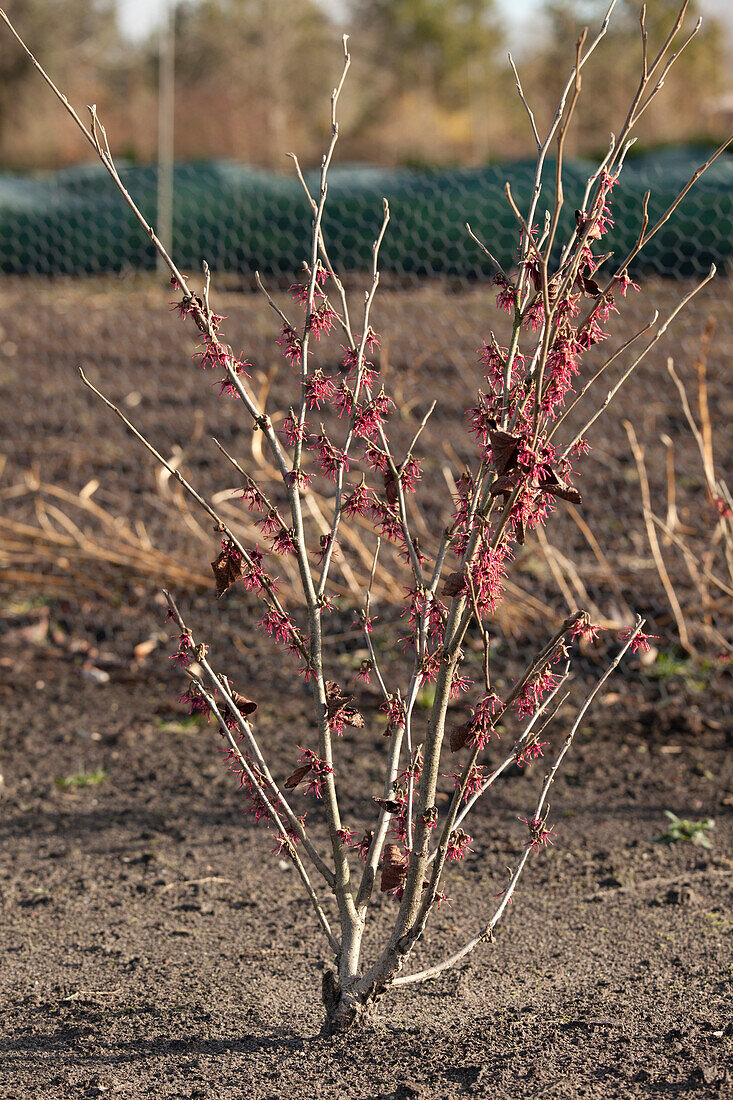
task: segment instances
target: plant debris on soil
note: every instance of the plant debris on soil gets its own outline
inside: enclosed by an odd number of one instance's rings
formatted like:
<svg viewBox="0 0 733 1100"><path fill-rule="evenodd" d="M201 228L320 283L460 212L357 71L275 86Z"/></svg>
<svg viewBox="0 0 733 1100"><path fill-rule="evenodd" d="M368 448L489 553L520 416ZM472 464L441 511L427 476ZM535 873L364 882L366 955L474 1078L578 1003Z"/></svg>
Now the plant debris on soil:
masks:
<svg viewBox="0 0 733 1100"><path fill-rule="evenodd" d="M733 699L730 663L711 653L698 661L683 654L641 527L638 487L620 419L631 417L647 450L651 488L664 500L665 460L659 432L673 436L681 478L678 509L691 523L704 508L703 477L661 357L670 353L689 378L696 334L687 328L632 380L613 413L598 422L583 477L583 513L614 569L613 582L564 511L552 518L547 537L575 561L583 586L608 621L623 621L625 605L646 616L658 650L651 664L627 660L587 718L550 798L556 844L532 857L496 939L432 982L391 992L368 1029L339 1039L321 1038L320 978L330 959L296 874L275 853L273 836L247 816L214 727L187 715L159 593L140 571L112 586L108 561L94 583L55 591L42 572L2 587L0 665L0 1096L9 1100L103 1097L267 1098L640 1097L733 1097ZM252 462L251 435L235 403L220 403L194 364L192 334L164 313L165 295L149 281L6 279L0 321L0 414L7 465L0 486L15 484L28 473L73 492L98 479L95 499L133 528L141 520L159 558L204 576L217 545L174 513L149 464L115 420L75 380L79 365L135 418L167 457L178 447L194 483L209 493L237 487L207 439L213 434ZM447 499L442 464L470 454L461 411L481 378L474 355L491 315L484 286L459 294L437 285L415 294L415 309L453 329L450 350L426 324L423 351L415 359L408 299L389 292L382 304L383 370L399 401L396 431L409 440L423 409L426 371L442 410L425 434L426 488ZM312 734L309 691L256 630L253 603L236 590L217 602L211 589L180 587L175 597L213 658L259 707L253 720L282 781ZM542 761L514 769L468 820L472 854L447 870L446 901L434 915L410 965L420 967L444 958L483 924L527 835L519 819L533 807ZM365 729L348 729L336 747L344 820L356 830L371 825L385 747L378 695L353 681L363 656L346 599L329 659L366 719ZM222 296L229 341L245 343L262 385L274 379L273 321L257 298L232 291ZM541 614L508 615L497 627L497 675L508 683L549 630ZM730 469L730 328L722 323L707 367L722 470ZM536 545L527 548L516 580L538 603L563 619L567 605ZM607 642L576 657L574 699L598 676L613 647ZM672 818L688 823L711 821L708 850L683 835L660 843ZM367 955L393 918L394 899L380 895L365 940ZM15 523L36 523L32 494L3 499L2 509ZM299 791L293 796L319 842L326 837L322 807ZM692 611L689 574L669 549L669 573ZM731 318L733 293L722 283L704 307ZM675 301L685 288L658 284L645 304ZM558 716L557 739L573 714L572 698ZM383 659L396 675L401 657L389 649Z"/></svg>

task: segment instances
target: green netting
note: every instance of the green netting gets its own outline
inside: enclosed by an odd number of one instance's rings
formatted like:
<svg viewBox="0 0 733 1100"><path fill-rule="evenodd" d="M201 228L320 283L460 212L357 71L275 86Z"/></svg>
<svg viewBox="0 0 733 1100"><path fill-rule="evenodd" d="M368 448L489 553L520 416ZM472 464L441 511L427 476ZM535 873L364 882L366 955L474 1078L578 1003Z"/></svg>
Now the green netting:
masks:
<svg viewBox="0 0 733 1100"><path fill-rule="evenodd" d="M402 276L483 277L492 268L465 233L466 220L506 267L511 265L516 246L516 224L503 194L507 180L521 210L528 206L535 166L528 160L478 168L425 171L350 166L333 168L329 177L329 196L325 224L332 261L345 272L369 267L371 244L382 220L382 195L389 199L392 217L380 258L380 270ZM154 267L154 250L100 164L29 176L0 174L0 267L4 273L90 273ZM197 270L205 258L213 269L252 274L254 270L283 275L297 272L309 251L310 209L297 180L222 161L176 166L175 176L174 256L183 270ZM713 261L724 270L733 249L733 158L723 156L707 171L635 265L665 276L684 277L705 273ZM615 227L604 242L619 258L631 248L639 230L643 194L650 189L650 225L667 208L706 155L698 150L674 149L639 157L628 163L614 193ZM121 168L122 179L148 219L155 220L156 168L134 166ZM574 160L565 167L566 201L561 232L569 232L592 163ZM548 164L545 201L538 210L551 205L553 166ZM308 180L315 191L315 175Z"/></svg>

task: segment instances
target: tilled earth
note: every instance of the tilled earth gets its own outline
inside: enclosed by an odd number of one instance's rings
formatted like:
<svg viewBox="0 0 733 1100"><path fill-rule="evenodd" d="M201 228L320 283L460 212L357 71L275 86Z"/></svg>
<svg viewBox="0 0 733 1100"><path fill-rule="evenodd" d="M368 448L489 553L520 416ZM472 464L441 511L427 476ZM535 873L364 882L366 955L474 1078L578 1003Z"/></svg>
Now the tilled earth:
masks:
<svg viewBox="0 0 733 1100"><path fill-rule="evenodd" d="M370 1029L346 1038L321 1039L320 981L328 956L294 872L272 852L273 839L247 815L213 728L187 720L155 589L127 581L114 600L50 596L42 575L4 590L0 658L0 770L3 776L0 857L0 1095L10 1098L123 1097L629 1097L733 1095L733 785L730 670L724 661L684 659L639 523L640 503L620 417L631 416L647 449L652 493L665 495L663 431L673 434L680 477L678 505L690 522L703 512L700 470L662 361L669 353L689 372L698 330L689 327L634 380L598 432L584 481L585 513L616 572L612 585L564 514L548 535L574 559L589 594L611 619L622 600L648 616L661 658L651 665L629 659L584 723L551 797L556 843L532 858L495 943L482 945L461 968L387 997ZM222 469L205 440L212 433L248 454L249 434L235 406L218 404L188 362L191 335L161 309L161 292L136 280L80 283L4 281L0 341L5 485L15 485L27 472L77 491L96 477L104 506L144 525L156 544L205 572L216 551L163 508L152 466L129 445L124 430L75 381L81 364L169 455L179 445L193 480L209 492L222 483ZM417 294L417 320L399 325L401 294L388 290L376 324L386 335L382 366L404 409L422 412L427 371L444 409L425 433L426 487L437 498L444 457L469 455L459 415L476 380L473 351L485 333L486 291L430 288ZM308 691L256 632L254 606L234 593L217 604L210 594L177 593L186 616L240 688L259 701L256 728L282 778L312 736ZM416 966L440 960L485 921L527 836L519 818L531 812L542 773L537 765L508 775L471 819L472 854L448 870L444 902L419 945ZM355 687L367 728L348 732L336 748L344 820L357 832L368 824L385 748L377 694ZM274 324L257 298L231 290L223 297L230 340L246 347L262 380L276 359L266 343ZM730 290L700 307L700 328L713 308L721 319L708 366L720 469L726 464ZM495 673L498 690L518 673L547 627L522 621L502 634ZM329 656L335 677L352 686L361 643L344 605ZM530 551L519 565L521 583L562 617L567 611L540 556ZM612 642L578 657L573 695L557 717L557 743L584 689L601 673ZM712 818L711 848L658 840L669 829L664 810L694 821ZM395 902L379 898L366 939L367 956L387 932ZM298 793L318 844L325 844L322 810ZM7 496L3 510L30 523L33 498ZM666 549L671 573L688 609L687 574ZM402 658L385 642L384 667L398 676ZM409 441L415 418L405 414L396 428ZM680 288L655 288L668 304Z"/></svg>

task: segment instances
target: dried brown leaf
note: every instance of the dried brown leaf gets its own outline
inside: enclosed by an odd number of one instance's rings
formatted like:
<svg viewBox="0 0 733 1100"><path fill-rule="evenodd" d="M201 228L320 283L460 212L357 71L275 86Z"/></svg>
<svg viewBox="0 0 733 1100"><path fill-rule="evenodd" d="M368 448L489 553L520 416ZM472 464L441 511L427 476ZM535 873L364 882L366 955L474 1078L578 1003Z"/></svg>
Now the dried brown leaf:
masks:
<svg viewBox="0 0 733 1100"><path fill-rule="evenodd" d="M243 563L241 559L235 559L224 548L215 561L210 564L215 578L217 599L221 597L224 593L243 576Z"/></svg>
<svg viewBox="0 0 733 1100"><path fill-rule="evenodd" d="M312 769L312 764L305 764L300 767L285 781L284 785L285 789L291 790L296 788L302 781L305 777Z"/></svg>
<svg viewBox="0 0 733 1100"><path fill-rule="evenodd" d="M243 716L247 716L255 712L258 708L258 704L235 690L230 688L230 695L236 707Z"/></svg>
<svg viewBox="0 0 733 1100"><path fill-rule="evenodd" d="M454 728L451 733L450 738L450 748L453 753L457 752L467 744L471 740L472 734L472 726L470 720Z"/></svg>
<svg viewBox="0 0 733 1100"><path fill-rule="evenodd" d="M450 573L444 582L443 593L446 597L452 598L462 593L466 588L466 577L463 572L459 571Z"/></svg>
<svg viewBox="0 0 733 1100"><path fill-rule="evenodd" d="M379 806L390 814L398 814L401 809L401 804L395 800L373 797L373 801Z"/></svg>
<svg viewBox="0 0 733 1100"><path fill-rule="evenodd" d="M499 429L489 430L489 437L491 445L495 471L499 478L516 464L516 454L521 441L520 437Z"/></svg>

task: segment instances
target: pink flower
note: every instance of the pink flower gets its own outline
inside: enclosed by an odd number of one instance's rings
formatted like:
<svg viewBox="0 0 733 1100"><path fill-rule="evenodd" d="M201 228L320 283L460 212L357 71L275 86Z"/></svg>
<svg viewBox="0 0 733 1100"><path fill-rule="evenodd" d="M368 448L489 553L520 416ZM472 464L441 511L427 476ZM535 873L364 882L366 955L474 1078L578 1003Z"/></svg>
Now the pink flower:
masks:
<svg viewBox="0 0 733 1100"><path fill-rule="evenodd" d="M494 721L497 714L501 714L504 708L503 701L493 692L483 696L472 710L471 727L471 744L476 745L482 749L494 733L500 739L500 735L496 729Z"/></svg>
<svg viewBox="0 0 733 1100"><path fill-rule="evenodd" d="M593 625L587 613L584 613L582 617L578 620L574 624L571 636L574 640L577 636L589 643L596 641L599 635L600 627Z"/></svg>
<svg viewBox="0 0 733 1100"><path fill-rule="evenodd" d="M326 776L333 773L333 767L325 761L320 759L312 750L301 750L301 755L298 761L298 769L283 783L286 790L294 790L303 780L307 780L306 792L318 799L322 798L322 785Z"/></svg>
<svg viewBox="0 0 733 1100"><path fill-rule="evenodd" d="M471 850L468 846L473 838L468 834L459 828L454 830L450 835L447 848L447 858L451 861L459 861Z"/></svg>
<svg viewBox="0 0 733 1100"><path fill-rule="evenodd" d="M354 395L347 385L342 380L335 391L335 396L333 399L333 404L338 413L339 418L345 415L350 416L353 409L354 401Z"/></svg>
<svg viewBox="0 0 733 1100"><path fill-rule="evenodd" d="M294 329L288 324L284 324L280 336L276 342L283 348L285 357L289 359L291 365L299 364L302 357L302 348L301 343Z"/></svg>
<svg viewBox="0 0 733 1100"><path fill-rule="evenodd" d="M389 408L393 403L382 390L379 395L367 404L360 407L357 411L354 421L354 433L358 436L370 439L376 435L380 426L388 414Z"/></svg>
<svg viewBox="0 0 733 1100"><path fill-rule="evenodd" d="M258 525L264 534L269 537L278 533L285 525L277 510L266 505L267 511L263 513L263 518L257 521Z"/></svg>
<svg viewBox="0 0 733 1100"><path fill-rule="evenodd" d="M192 657L192 640L190 632L185 631L178 636L178 646L177 651L168 659L173 661L176 667L181 667L185 668L191 663Z"/></svg>
<svg viewBox="0 0 733 1100"><path fill-rule="evenodd" d="M420 668L423 680L429 683L433 683L437 680L440 664L440 652L438 648L432 653L426 653L423 657Z"/></svg>
<svg viewBox="0 0 733 1100"><path fill-rule="evenodd" d="M306 487L311 482L311 475L309 474L301 468L295 468L286 474L286 482L290 485L300 488Z"/></svg>
<svg viewBox="0 0 733 1100"><path fill-rule="evenodd" d="M240 394L233 381L229 376L214 383L214 385L219 385L219 396L227 396L235 400L240 400Z"/></svg>
<svg viewBox="0 0 733 1100"><path fill-rule="evenodd" d="M369 389L372 385L377 376L378 372L366 358L366 354L380 347L380 337L369 328L365 344L365 354L361 362L360 374L363 385ZM355 347L353 348L340 345L344 354L342 360L342 368L351 382L355 381L359 367L359 349L361 345L361 336L355 333L354 337Z"/></svg>
<svg viewBox="0 0 733 1100"><path fill-rule="evenodd" d="M579 365L578 361L583 349L573 336L568 334L556 339L548 357L547 366L549 377L549 382L542 398L542 407L544 412L552 414L555 407L563 402L567 394L572 388L572 381L574 377L578 373Z"/></svg>
<svg viewBox="0 0 733 1100"><path fill-rule="evenodd" d="M555 834L554 826L547 827L545 819L540 818L536 818L529 819L521 817L517 819L527 825L530 833L530 839L526 842L525 847L530 848L536 853L543 847L553 844L553 838Z"/></svg>
<svg viewBox="0 0 733 1100"><path fill-rule="evenodd" d="M469 430L481 445L486 446L497 420L501 418L502 404L502 395L488 395L479 389L477 393L477 405L466 410L466 414L469 424Z"/></svg>
<svg viewBox="0 0 733 1100"><path fill-rule="evenodd" d="M490 343L485 343L478 351L481 363L487 368L486 379L494 389L503 387L504 374L508 352L507 348L499 346L493 336ZM525 358L519 351L515 351L512 366L512 376L515 380L525 374Z"/></svg>
<svg viewBox="0 0 733 1100"><path fill-rule="evenodd" d="M362 680L365 684L369 684L371 681L371 675L374 667L372 661L369 659L363 659L361 662L357 677Z"/></svg>
<svg viewBox="0 0 733 1100"><path fill-rule="evenodd" d="M499 289L496 301L497 308L504 311L511 313L515 310L517 302L517 291L513 284L502 273L497 273L494 278L494 283Z"/></svg>
<svg viewBox="0 0 733 1100"><path fill-rule="evenodd" d="M304 283L294 283L290 285L289 290L293 298L293 300L305 306L307 302L309 290L309 282Z"/></svg>
<svg viewBox="0 0 733 1100"><path fill-rule="evenodd" d="M293 528L286 528L283 524L270 538L270 545L273 552L284 555L295 555L296 551L295 534Z"/></svg>
<svg viewBox="0 0 733 1100"><path fill-rule="evenodd" d="M367 489L363 480L359 485L354 488L352 493L343 501L342 508L344 514L350 517L356 515L367 516L371 509L373 498L371 491Z"/></svg>
<svg viewBox="0 0 733 1100"><path fill-rule="evenodd" d="M231 358L231 354L229 350L215 338L213 338L207 334L203 338L202 342L194 357L199 359L203 368L216 367L225 367Z"/></svg>
<svg viewBox="0 0 733 1100"><path fill-rule="evenodd" d="M285 613L273 608L262 618L259 625L267 634L278 642L285 645L295 652L299 652L298 644L299 640L295 624Z"/></svg>
<svg viewBox="0 0 733 1100"><path fill-rule="evenodd" d="M316 442L320 467L324 474L335 482L338 474L342 468L348 471L349 466L346 454L341 450L333 445L322 430L322 434L317 437Z"/></svg>
<svg viewBox="0 0 733 1100"><path fill-rule="evenodd" d="M318 559L319 564L322 564L324 559L330 548L333 541L332 533L330 532L320 537ZM338 552L338 541L334 544L333 555L335 556Z"/></svg>
<svg viewBox="0 0 733 1100"><path fill-rule="evenodd" d="M575 458L576 458L590 454L591 447L587 439L583 438L574 443L570 453Z"/></svg>
<svg viewBox="0 0 733 1100"><path fill-rule="evenodd" d="M290 292L294 300L305 306L307 304L310 285L310 278L304 283L295 283L290 286ZM316 275L316 280L315 293L321 295L321 289L330 275L319 263Z"/></svg>
<svg viewBox="0 0 733 1100"><path fill-rule="evenodd" d="M524 685L514 700L512 705L520 718L532 715L537 709L544 694L553 689L557 685L558 677L546 667Z"/></svg>
<svg viewBox="0 0 733 1100"><path fill-rule="evenodd" d="M209 715L210 711L209 705L197 685L191 683L185 692L181 693L178 697L178 701L189 705L189 712L192 716L200 713Z"/></svg>
<svg viewBox="0 0 733 1100"><path fill-rule="evenodd" d="M320 369L316 369L305 382L305 397L306 403L309 409L320 409L321 402L330 402L334 397L336 393L336 388L331 380L326 377Z"/></svg>
<svg viewBox="0 0 733 1100"><path fill-rule="evenodd" d="M469 797L482 791L485 779L484 768L479 765L475 765L470 768L462 798L466 802ZM460 787L461 777L458 773L452 773L450 777L454 779L454 785L457 790Z"/></svg>
<svg viewBox="0 0 733 1100"><path fill-rule="evenodd" d="M650 650L650 641L657 640L657 636L648 635L640 631L635 634L633 629L623 631L618 634L618 641L622 643L628 642L630 638L634 635L631 644L631 650L632 654L638 651L647 652Z"/></svg>
<svg viewBox="0 0 733 1100"><path fill-rule="evenodd" d="M616 285L619 287L622 296L625 296L628 289L631 289L635 291L640 291L640 286L631 279L627 271L623 271L615 280Z"/></svg>
<svg viewBox="0 0 733 1100"><path fill-rule="evenodd" d="M406 493L415 493L417 486L417 482L421 480L422 475L419 462L411 456L402 465L400 473L400 483Z"/></svg>
<svg viewBox="0 0 733 1100"><path fill-rule="evenodd" d="M389 700L381 705L380 710L388 714L388 728L401 727L405 727L405 716L404 705L401 699L394 695L391 695Z"/></svg>
<svg viewBox="0 0 733 1100"><path fill-rule="evenodd" d="M482 537L474 560L470 568L472 581L480 613L495 611L504 594L504 580L506 576L506 560L511 556L505 543L494 548Z"/></svg>
<svg viewBox="0 0 733 1100"><path fill-rule="evenodd" d="M469 690L474 681L467 678L467 677L456 672L454 673L450 688L450 699L458 698L461 693L462 694Z"/></svg>
<svg viewBox="0 0 733 1100"><path fill-rule="evenodd" d="M272 854L282 856L284 849L292 850L299 842L299 837L291 826L287 825L284 834L278 836L276 842L276 847L272 850ZM306 814L304 814L298 819L303 826L305 824Z"/></svg>
<svg viewBox="0 0 733 1100"><path fill-rule="evenodd" d="M584 328L579 332L577 337L579 345L585 350L607 339L608 334L603 331L598 323L597 314L593 313L588 322Z"/></svg>
<svg viewBox="0 0 733 1100"><path fill-rule="evenodd" d="M543 756L542 750L550 744L549 742L540 743L535 741L521 749L517 753L515 757L515 763L520 768L527 764L531 764L534 760Z"/></svg>
<svg viewBox="0 0 733 1100"><path fill-rule="evenodd" d="M424 761L423 756L422 747L419 746L414 750L412 764L408 763L404 770L398 773L397 780L397 786L403 789L407 787L410 777L416 782L422 773Z"/></svg>
<svg viewBox="0 0 733 1100"><path fill-rule="evenodd" d="M303 444L307 437L308 426L306 422L301 425L291 409L282 424L281 433L287 445L293 447L298 443Z"/></svg>
<svg viewBox="0 0 733 1100"><path fill-rule="evenodd" d="M436 598L429 599L425 592L406 589L406 607L400 614L407 617L413 631L417 630L425 616L428 634L431 639L442 638L447 608L442 602Z"/></svg>
<svg viewBox="0 0 733 1100"><path fill-rule="evenodd" d="M359 844L354 846L360 858L361 858L365 863L373 840L373 831L366 831Z"/></svg>
<svg viewBox="0 0 733 1100"><path fill-rule="evenodd" d="M243 501L251 511L256 511L262 513L267 507L267 503L261 491L255 482L250 478L240 492Z"/></svg>
<svg viewBox="0 0 733 1100"><path fill-rule="evenodd" d="M545 319L544 302L541 296L538 296L523 313L522 326L530 331L535 332L541 327Z"/></svg>
<svg viewBox="0 0 733 1100"><path fill-rule="evenodd" d="M266 589L266 575L262 567L263 554L255 547L247 552L252 564L250 566L243 562L242 582L244 588L248 591L254 591L262 595Z"/></svg>
<svg viewBox="0 0 733 1100"><path fill-rule="evenodd" d="M332 329L335 319L335 315L325 302L308 317L308 330L318 339L323 333L328 334Z"/></svg>
<svg viewBox="0 0 733 1100"><path fill-rule="evenodd" d="M404 536L401 521L396 509L391 509L374 497L371 504L371 510L374 521L378 527L381 535L393 543L404 543Z"/></svg>

